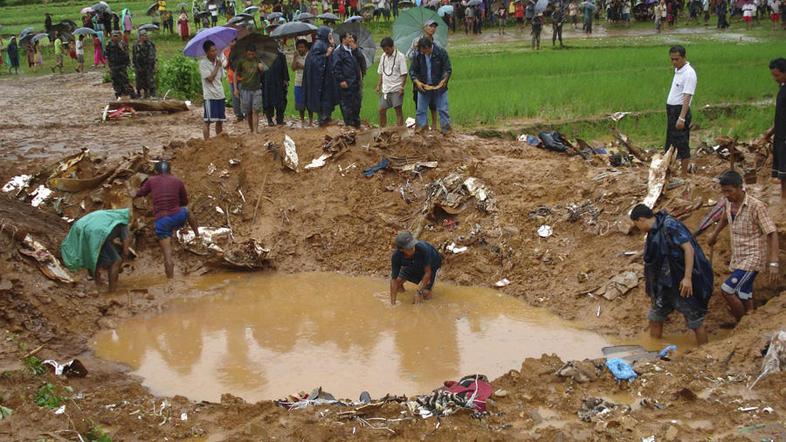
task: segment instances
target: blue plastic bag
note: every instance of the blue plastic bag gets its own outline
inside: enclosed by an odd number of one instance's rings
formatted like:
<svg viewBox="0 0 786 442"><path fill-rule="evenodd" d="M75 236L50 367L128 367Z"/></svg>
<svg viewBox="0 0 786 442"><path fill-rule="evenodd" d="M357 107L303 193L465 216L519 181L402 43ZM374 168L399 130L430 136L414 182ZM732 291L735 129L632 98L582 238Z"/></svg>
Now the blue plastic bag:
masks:
<svg viewBox="0 0 786 442"><path fill-rule="evenodd" d="M619 381L632 381L636 379L638 375L637 374L629 363L621 359L617 358L613 358L606 361L606 365L615 378Z"/></svg>

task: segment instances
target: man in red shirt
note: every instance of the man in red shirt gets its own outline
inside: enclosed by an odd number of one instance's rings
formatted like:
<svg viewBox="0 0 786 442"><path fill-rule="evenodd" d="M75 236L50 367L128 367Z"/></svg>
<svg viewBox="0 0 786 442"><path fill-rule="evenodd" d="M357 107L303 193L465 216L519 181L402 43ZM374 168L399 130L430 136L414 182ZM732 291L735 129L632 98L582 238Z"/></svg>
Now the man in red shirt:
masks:
<svg viewBox="0 0 786 442"><path fill-rule="evenodd" d="M181 180L170 174L170 164L166 161L159 161L155 166L156 175L147 179L136 193L133 198L151 195L153 204L155 234L163 251L165 263L165 271L168 278L174 278L174 265L172 254L171 237L174 231L178 230L188 223L195 234L195 239L199 239L198 225L187 208L188 198L184 184Z"/></svg>

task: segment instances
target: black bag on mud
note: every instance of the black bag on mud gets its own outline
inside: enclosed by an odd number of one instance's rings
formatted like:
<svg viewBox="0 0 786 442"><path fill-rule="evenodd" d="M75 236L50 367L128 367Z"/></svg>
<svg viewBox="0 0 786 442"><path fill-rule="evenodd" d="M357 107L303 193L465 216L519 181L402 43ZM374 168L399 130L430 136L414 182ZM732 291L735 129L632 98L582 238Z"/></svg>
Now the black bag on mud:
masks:
<svg viewBox="0 0 786 442"><path fill-rule="evenodd" d="M559 132L555 131L543 131L538 134L538 136L542 141L544 148L553 151L563 153L567 152L568 150L567 142L564 138Z"/></svg>

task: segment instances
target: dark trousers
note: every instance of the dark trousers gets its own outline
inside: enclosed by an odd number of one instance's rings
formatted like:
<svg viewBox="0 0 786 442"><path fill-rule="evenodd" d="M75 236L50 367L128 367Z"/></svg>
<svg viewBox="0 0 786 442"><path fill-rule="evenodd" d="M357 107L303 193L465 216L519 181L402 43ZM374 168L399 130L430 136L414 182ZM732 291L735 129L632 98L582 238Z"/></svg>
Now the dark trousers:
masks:
<svg viewBox="0 0 786 442"><path fill-rule="evenodd" d="M133 95L133 90L130 85L126 66L121 67L116 67L110 68L110 75L112 82L113 88L117 97L124 95Z"/></svg>
<svg viewBox="0 0 786 442"><path fill-rule="evenodd" d="M346 89L339 89L340 106L344 122L347 126L351 126L356 128L360 128L360 117L359 117L361 105L361 98L360 91L355 88L351 87Z"/></svg>
<svg viewBox="0 0 786 442"><path fill-rule="evenodd" d="M137 93L141 95L143 90L145 91L144 97L155 96L156 92L156 88L154 74L152 68L141 68L135 70L136 76L136 87Z"/></svg>
<svg viewBox="0 0 786 442"><path fill-rule="evenodd" d="M559 40L561 48L563 46L562 33L563 28L563 24L561 23L558 25L554 25L553 23L553 27L552 44L555 45L557 39Z"/></svg>
<svg viewBox="0 0 786 442"><path fill-rule="evenodd" d="M275 113L275 123L280 125L284 124L284 113L286 108L287 100L282 100L282 101L273 106L271 106L264 108L264 112L267 118L269 124L272 125L274 120L273 119Z"/></svg>

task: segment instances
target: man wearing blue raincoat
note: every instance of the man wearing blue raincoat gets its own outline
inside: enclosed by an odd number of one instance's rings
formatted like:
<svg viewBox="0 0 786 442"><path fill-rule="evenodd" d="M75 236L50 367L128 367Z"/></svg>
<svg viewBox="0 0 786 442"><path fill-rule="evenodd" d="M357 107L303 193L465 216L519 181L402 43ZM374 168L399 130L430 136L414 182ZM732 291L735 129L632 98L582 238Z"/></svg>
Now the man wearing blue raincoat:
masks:
<svg viewBox="0 0 786 442"><path fill-rule="evenodd" d="M317 40L313 45L309 52L305 62L303 82L306 108L310 112L318 114L320 125L325 125L331 122L331 116L335 106L337 92L332 67L333 41L332 32L330 28L323 26L317 30Z"/></svg>
<svg viewBox="0 0 786 442"><path fill-rule="evenodd" d="M713 271L711 265L693 236L683 223L663 211L654 214L647 205L639 204L630 212L630 217L636 227L647 234L644 252L646 291L651 299L651 306L648 317L651 337L658 339L662 337L663 325L669 314L676 310L683 314L688 328L694 331L698 345L706 344L708 337L703 322L713 289Z"/></svg>

